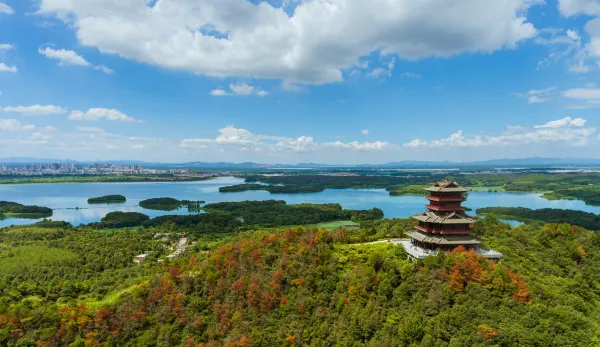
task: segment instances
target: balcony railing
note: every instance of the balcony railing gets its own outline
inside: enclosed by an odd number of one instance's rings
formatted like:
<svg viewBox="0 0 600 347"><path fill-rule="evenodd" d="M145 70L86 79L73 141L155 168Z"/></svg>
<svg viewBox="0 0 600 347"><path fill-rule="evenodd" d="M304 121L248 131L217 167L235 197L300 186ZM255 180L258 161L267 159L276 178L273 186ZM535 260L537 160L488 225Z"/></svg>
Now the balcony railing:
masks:
<svg viewBox="0 0 600 347"><path fill-rule="evenodd" d="M441 196L434 196L430 195L425 197L430 201L443 202L461 202L466 201L466 198L462 197L448 196L449 197Z"/></svg>
<svg viewBox="0 0 600 347"><path fill-rule="evenodd" d="M431 210L443 212L458 211L464 211L465 209L466 208L459 206L461 205L455 205L447 206L449 205L442 206L444 205L437 205L429 204L425 206L426 208Z"/></svg>
<svg viewBox="0 0 600 347"><path fill-rule="evenodd" d="M415 229L419 230L425 233L437 234L446 235L461 235L469 233L473 230L471 229L453 229L449 228L439 229L434 228L421 225L417 225L416 224Z"/></svg>

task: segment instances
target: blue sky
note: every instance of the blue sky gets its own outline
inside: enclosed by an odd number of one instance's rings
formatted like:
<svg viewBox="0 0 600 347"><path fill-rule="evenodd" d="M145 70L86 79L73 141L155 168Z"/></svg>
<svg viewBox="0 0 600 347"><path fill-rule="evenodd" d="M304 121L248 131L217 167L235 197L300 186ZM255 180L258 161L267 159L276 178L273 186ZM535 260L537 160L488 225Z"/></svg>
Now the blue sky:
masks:
<svg viewBox="0 0 600 347"><path fill-rule="evenodd" d="M0 157L24 156L84 160L138 159L153 161L251 161L277 163L310 162L335 163L378 163L403 160L446 160L461 161L538 156L561 157L600 157L599 119L600 95L600 0L537 1L533 0L433 0L417 2L406 0L318 0L269 2L238 0L35 0L0 0Z"/></svg>

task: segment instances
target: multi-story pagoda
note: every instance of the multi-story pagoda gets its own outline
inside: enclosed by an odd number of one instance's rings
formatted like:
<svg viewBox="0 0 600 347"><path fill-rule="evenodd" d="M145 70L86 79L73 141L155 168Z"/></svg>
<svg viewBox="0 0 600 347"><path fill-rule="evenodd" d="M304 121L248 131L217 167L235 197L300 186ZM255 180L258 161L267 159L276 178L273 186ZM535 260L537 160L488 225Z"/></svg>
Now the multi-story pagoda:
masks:
<svg viewBox="0 0 600 347"><path fill-rule="evenodd" d="M501 253L486 249L480 246L481 240L471 235L477 219L466 214L465 208L460 205L466 200L465 196L470 189L463 187L452 181L445 180L425 189L428 191L427 199L430 203L425 206L428 211L411 217L419 222L414 231L405 233L411 238L402 242L411 259L421 259L429 255L434 255L441 251L450 251L459 246L463 246L467 250L472 249L479 254L490 259L499 259L502 255Z"/></svg>

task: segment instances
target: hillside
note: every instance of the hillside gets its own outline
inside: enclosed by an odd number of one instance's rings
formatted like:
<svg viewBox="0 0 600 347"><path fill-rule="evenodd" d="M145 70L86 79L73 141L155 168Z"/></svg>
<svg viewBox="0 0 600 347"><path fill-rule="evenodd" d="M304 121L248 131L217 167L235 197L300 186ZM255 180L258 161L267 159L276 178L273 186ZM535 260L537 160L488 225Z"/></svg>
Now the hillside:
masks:
<svg viewBox="0 0 600 347"><path fill-rule="evenodd" d="M492 218L487 218L475 230L489 245L505 254L504 262L495 264L459 249L452 253L430 258L416 264L408 262L402 248L384 243L348 245L359 234L385 233L406 226L405 220L371 222L369 229L336 231L293 229L273 234L266 230L242 233L208 253L194 251L175 263L154 268L149 264L138 269L154 274L109 300L90 302L59 290L42 296L36 286L51 289L50 278L29 283L30 289L18 296L19 281L11 271L0 271L4 285L0 309L0 344L10 346L44 345L49 346L278 346L282 345L341 346L404 346L414 345L442 346L491 345L556 346L597 344L600 336L599 322L600 238L594 233L570 225L525 226L514 229ZM61 262L79 266L80 249L55 240L62 237L75 237L70 230L36 230L25 242L31 246L45 244L47 248L67 248L63 251L55 251L46 266L63 268ZM74 275L73 289L82 291L86 281ZM12 242L10 237L21 229L15 228L5 231L4 244ZM124 263L115 263L113 275L104 275L104 282L117 275ZM30 261L29 272L33 273L42 265L36 258ZM121 237L121 231L98 237ZM20 256L5 250L1 257ZM95 234L87 232L84 237L92 240ZM45 233L56 241L47 243ZM102 258L97 258L96 265L103 264ZM96 301L105 297L99 292Z"/></svg>

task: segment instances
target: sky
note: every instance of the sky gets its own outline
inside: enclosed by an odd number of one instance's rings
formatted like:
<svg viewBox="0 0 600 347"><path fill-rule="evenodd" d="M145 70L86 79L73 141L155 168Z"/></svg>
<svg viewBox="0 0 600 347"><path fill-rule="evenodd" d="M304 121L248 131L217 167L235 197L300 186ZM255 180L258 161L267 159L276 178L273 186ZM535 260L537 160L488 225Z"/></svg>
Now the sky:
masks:
<svg viewBox="0 0 600 347"><path fill-rule="evenodd" d="M407 160L446 160L462 162L504 158L547 157L600 158L600 0L421 0L0 0L0 157L24 157L85 160L141 160L157 162L216 161L278 163L374 164Z"/></svg>

